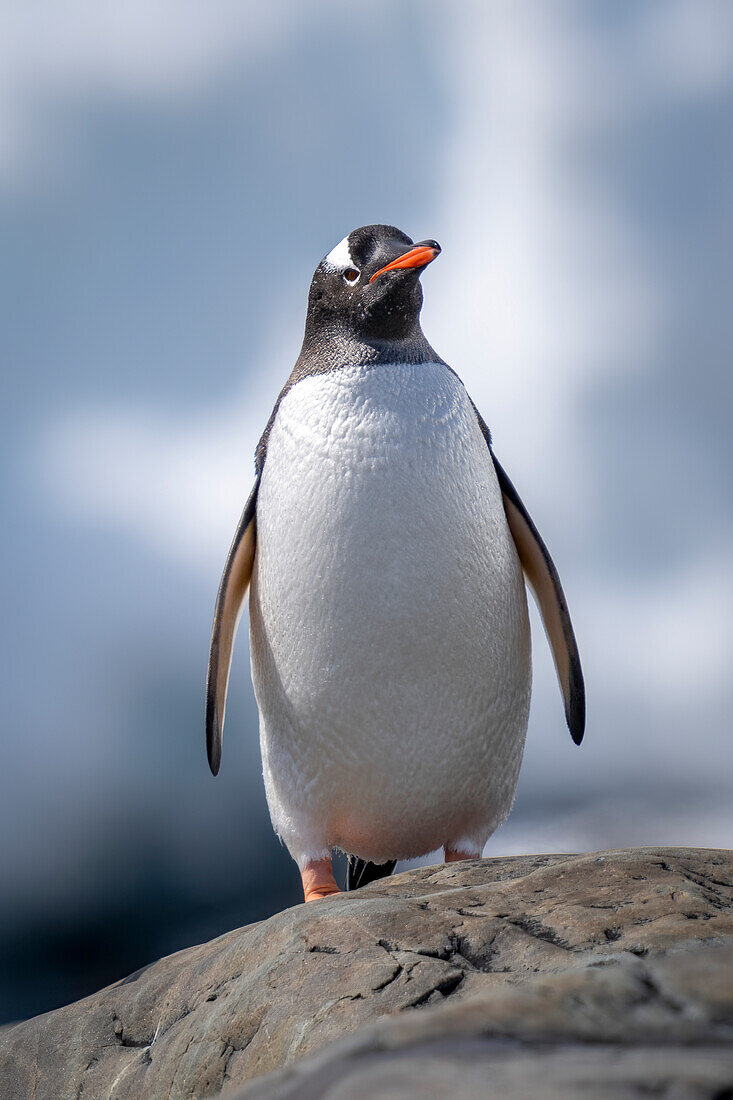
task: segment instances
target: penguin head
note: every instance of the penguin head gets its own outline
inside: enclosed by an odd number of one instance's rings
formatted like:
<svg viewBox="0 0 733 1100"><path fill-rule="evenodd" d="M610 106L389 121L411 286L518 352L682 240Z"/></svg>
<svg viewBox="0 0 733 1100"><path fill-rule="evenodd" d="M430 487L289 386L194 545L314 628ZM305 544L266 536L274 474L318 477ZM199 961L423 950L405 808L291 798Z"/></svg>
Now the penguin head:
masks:
<svg viewBox="0 0 733 1100"><path fill-rule="evenodd" d="M328 331L365 341L394 341L408 338L419 330L419 317L423 298L419 278L422 270L440 254L440 246L433 240L414 242L397 228L385 225L369 225L354 230L333 249L316 268L310 288L306 328L321 334Z"/></svg>

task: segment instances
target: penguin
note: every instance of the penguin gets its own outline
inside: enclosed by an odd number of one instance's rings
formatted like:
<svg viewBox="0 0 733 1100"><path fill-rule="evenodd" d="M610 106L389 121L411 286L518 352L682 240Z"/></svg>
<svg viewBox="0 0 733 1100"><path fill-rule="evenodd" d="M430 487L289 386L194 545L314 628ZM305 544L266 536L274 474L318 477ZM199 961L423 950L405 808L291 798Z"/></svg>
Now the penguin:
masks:
<svg viewBox="0 0 733 1100"><path fill-rule="evenodd" d="M535 597L550 645L572 740L580 745L585 727L585 690L576 640L558 572L538 531L493 450L491 433L456 373L430 346L420 327L421 275L442 251L436 240L414 241L394 226L370 225L353 230L318 263L310 288L302 350L269 418L255 455L255 481L232 543L216 600L207 679L206 731L209 766L219 772L227 690L236 630L249 588L251 676L259 712L264 784L273 827L299 866L306 903L338 892L331 863L334 848L348 854L347 890L391 873L396 862L443 849L446 862L479 857L488 839L511 810L524 749L532 681L526 582Z"/></svg>

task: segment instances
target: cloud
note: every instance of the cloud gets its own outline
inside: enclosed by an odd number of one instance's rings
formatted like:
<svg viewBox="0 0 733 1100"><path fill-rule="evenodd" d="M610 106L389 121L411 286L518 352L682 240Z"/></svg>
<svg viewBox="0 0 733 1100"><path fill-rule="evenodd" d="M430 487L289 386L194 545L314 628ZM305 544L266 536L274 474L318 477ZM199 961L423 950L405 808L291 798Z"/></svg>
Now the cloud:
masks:
<svg viewBox="0 0 733 1100"><path fill-rule="evenodd" d="M48 171L48 158L65 156L58 137L59 115L105 98L157 104L164 102L186 104L231 66L241 67L261 53L274 50L298 32L312 13L305 5L279 0L264 5L253 0L222 0L214 6L195 0L134 0L118 5L97 4L92 0L70 0L62 5L47 5L33 1L3 7L3 33L0 37L0 183L28 183L29 173L36 177ZM334 5L328 0L320 0L319 10L326 12ZM72 129L67 120L62 128L68 141Z"/></svg>
<svg viewBox="0 0 733 1100"><path fill-rule="evenodd" d="M456 367L495 431L497 445L520 482L527 480L562 509L568 500L567 520L581 499L588 507L596 487L586 481L581 406L589 387L611 362L615 374L647 362L659 328L665 290L648 258L640 252L622 208L591 180L576 181L582 164L568 150L588 124L604 123L606 96L592 78L597 66L607 70L614 43L535 3L491 5L465 4L455 10L444 45L457 123L447 148L435 150L432 170L444 182L432 216L447 246L443 259L426 276L425 330L441 352ZM202 422L197 412L167 420L142 409L85 408L62 414L48 429L40 447L47 488L65 508L100 518L175 555L200 560L210 529L216 541L232 512L232 479L241 493L242 470L266 420L278 383L265 392L264 378L283 380L289 368L282 351L297 345L295 337L265 348L258 371L239 396L222 395L221 405ZM196 6L185 6L182 20L173 19L173 5L140 3L118 18L125 24L118 37L92 4L83 39L61 49L57 65L69 74L88 65L89 79L101 79L98 55L90 43L115 38L116 57L105 79L144 88L152 81L185 88L240 46L237 36L248 31L248 50L278 43L276 16L252 21L233 3L211 20ZM180 25L161 71L135 45L145 37L151 51L170 20ZM287 300L303 300L297 288L285 288ZM636 64L654 67L654 50ZM301 329L301 318L294 316L289 336ZM568 487L562 496L552 490L559 483ZM182 504L188 503L188 520L181 520ZM639 110L622 96L625 111Z"/></svg>
<svg viewBox="0 0 733 1100"><path fill-rule="evenodd" d="M731 19L723 5L689 3L651 6L602 30L579 18L577 6L534 3L466 4L454 8L442 40L455 128L447 146L431 150L431 169L443 182L424 234L443 240L445 255L426 275L425 332L458 372L494 430L497 452L526 496L557 559L575 562L573 607L585 637L593 640L596 701L626 700L625 745L638 736L633 715L653 715L657 730L681 731L701 697L720 710L728 702L727 678L733 643L722 608L732 593L723 587L731 532L724 547L700 543L695 557L650 576L608 577L597 565L605 487L597 472L592 429L585 417L589 394L655 368L672 302L668 272L657 257L645 251L616 179L596 172L592 152L598 142L671 104L699 98L727 85L733 66L732 48L718 42ZM45 491L67 516L109 526L185 567L207 575L224 554L251 482L251 454L288 367L284 349L293 347L302 319L294 317L292 327L264 349L256 377L203 417L193 411L168 418L136 408L83 408L58 416L38 443L38 464ZM203 30L201 52L192 47L200 17L188 12L163 76L121 44L114 66L118 78L145 88L155 79L182 87L231 55L232 41L245 33L245 18L231 13ZM145 16L140 5L138 20L155 19L160 34L173 7ZM665 732L649 738L637 752L658 755ZM278 31L266 18L258 32L264 44ZM607 476L623 477L622 465Z"/></svg>
<svg viewBox="0 0 733 1100"><path fill-rule="evenodd" d="M58 418L45 432L32 461L44 492L56 508L80 521L108 528L139 543L182 568L209 577L222 565L242 508L254 481L254 451L272 407L271 380L280 376L283 383L288 372L274 367L253 378L243 390L202 415L192 413L171 417L134 408L84 406ZM286 361L275 346L263 359L274 364ZM298 344L295 331L283 341L289 348ZM284 337L284 329L271 328Z"/></svg>

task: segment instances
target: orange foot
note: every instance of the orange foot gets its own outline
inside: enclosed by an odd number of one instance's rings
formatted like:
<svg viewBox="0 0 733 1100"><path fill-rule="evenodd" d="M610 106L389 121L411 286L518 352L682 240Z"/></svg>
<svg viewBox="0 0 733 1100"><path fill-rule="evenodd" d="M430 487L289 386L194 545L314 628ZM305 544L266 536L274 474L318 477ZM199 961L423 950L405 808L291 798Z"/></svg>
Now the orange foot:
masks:
<svg viewBox="0 0 733 1100"><path fill-rule="evenodd" d="M458 850L445 847L444 850L444 858L446 863L451 862L480 858L482 852L478 851Z"/></svg>
<svg viewBox="0 0 733 1100"><path fill-rule="evenodd" d="M305 903L329 896L340 892L334 878L330 858L309 862L301 872L304 895Z"/></svg>

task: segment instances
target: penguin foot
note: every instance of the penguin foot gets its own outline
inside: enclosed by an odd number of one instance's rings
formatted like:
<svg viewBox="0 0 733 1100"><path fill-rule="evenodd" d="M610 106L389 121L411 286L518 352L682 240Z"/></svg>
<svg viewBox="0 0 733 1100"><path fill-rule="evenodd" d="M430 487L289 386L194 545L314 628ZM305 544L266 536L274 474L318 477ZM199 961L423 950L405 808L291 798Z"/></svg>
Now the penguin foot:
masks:
<svg viewBox="0 0 733 1100"><path fill-rule="evenodd" d="M454 849L444 847L444 860L446 863L451 862L480 858L482 851L474 851Z"/></svg>
<svg viewBox="0 0 733 1100"><path fill-rule="evenodd" d="M340 892L333 875L331 859L328 858L309 862L301 872L304 895L305 903L327 897Z"/></svg>

